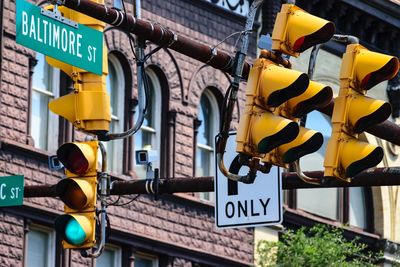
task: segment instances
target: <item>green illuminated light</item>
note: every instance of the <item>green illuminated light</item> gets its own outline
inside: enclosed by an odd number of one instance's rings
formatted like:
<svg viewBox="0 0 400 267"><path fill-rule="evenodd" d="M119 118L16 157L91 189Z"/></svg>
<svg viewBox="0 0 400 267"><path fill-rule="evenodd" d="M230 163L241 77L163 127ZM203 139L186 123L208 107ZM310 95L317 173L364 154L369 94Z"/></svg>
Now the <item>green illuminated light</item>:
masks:
<svg viewBox="0 0 400 267"><path fill-rule="evenodd" d="M73 218L72 218L66 223L65 232L65 237L67 242L73 245L79 245L83 244L86 238L86 234L81 226L78 222L78 221Z"/></svg>

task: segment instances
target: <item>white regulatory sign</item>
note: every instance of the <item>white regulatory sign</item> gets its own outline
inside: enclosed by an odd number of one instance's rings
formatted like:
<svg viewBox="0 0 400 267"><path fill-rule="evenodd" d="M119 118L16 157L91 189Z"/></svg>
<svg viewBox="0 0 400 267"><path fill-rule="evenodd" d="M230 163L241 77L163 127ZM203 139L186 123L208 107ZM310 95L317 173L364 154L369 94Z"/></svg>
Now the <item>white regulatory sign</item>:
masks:
<svg viewBox="0 0 400 267"><path fill-rule="evenodd" d="M216 227L222 228L252 227L266 225L276 225L282 223L282 187L280 171L278 167L273 166L268 174L257 172L257 176L253 184L245 184L241 182L231 181L221 173L216 162L216 175L214 184L215 192L215 209ZM246 166L240 167L237 161L236 144L236 133L230 133L227 143L224 159L225 166L232 173L238 172L241 175L246 175L249 169Z"/></svg>

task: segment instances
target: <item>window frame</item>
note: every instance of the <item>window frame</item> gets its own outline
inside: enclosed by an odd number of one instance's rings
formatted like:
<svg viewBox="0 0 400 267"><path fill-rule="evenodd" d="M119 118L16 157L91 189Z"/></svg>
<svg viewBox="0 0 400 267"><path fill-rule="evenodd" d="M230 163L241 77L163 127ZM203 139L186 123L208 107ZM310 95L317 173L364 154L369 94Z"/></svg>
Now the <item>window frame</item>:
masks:
<svg viewBox="0 0 400 267"><path fill-rule="evenodd" d="M134 253L135 258L135 262L137 257L142 258L147 260L151 260L153 264L152 263L152 267L158 267L159 265L159 258L155 255L138 251Z"/></svg>
<svg viewBox="0 0 400 267"><path fill-rule="evenodd" d="M151 114L151 121L154 127L149 126L145 125L141 125L140 129L141 133L140 138L142 138L144 134L149 134L150 136L151 151L156 151L157 157L153 162L152 168L161 168L162 164L162 157L163 153L161 145L162 125L162 121L163 113L162 115L163 106L162 99L163 101L162 89L160 77L155 70L150 67L145 67L145 75L150 79L149 83L153 85L149 89L154 90L150 94L152 98L147 100L151 102L151 112L146 114ZM133 144L133 150L134 166L135 170L146 171L146 165L136 165L135 153L137 150L141 150L145 149L142 143L142 147L136 147L136 142L134 139ZM138 134L133 138L139 138ZM134 119L136 122L136 115ZM145 177L138 177L141 178L147 178ZM158 164L154 164L155 161Z"/></svg>
<svg viewBox="0 0 400 267"><path fill-rule="evenodd" d="M336 188L337 199L336 204L337 211L335 219L330 218L317 213L318 212L301 209L298 204L298 189L289 190L285 190L284 194L285 196L285 203L289 208L301 210L307 213L329 220L340 222L340 223L349 225L351 227L360 229L366 232L373 232L374 227L373 216L373 205L372 192L370 188L364 187L359 187L363 189L365 214L364 220L365 228L355 225L350 225L350 189L345 187L341 188Z"/></svg>
<svg viewBox="0 0 400 267"><path fill-rule="evenodd" d="M114 265L116 267L122 266L122 248L119 246L112 244L106 244L104 250L102 251L109 250L115 252ZM96 264L95 266L97 267L97 260L99 259L96 259Z"/></svg>
<svg viewBox="0 0 400 267"><path fill-rule="evenodd" d="M34 127L37 127L37 125L33 123L33 95L35 92L41 95L39 96L45 95L48 99L50 101L60 97L60 70L51 66L51 65L47 63L45 59L45 55L40 53L36 53L35 59L39 62L38 56L43 56L43 62L48 65L49 69L49 76L50 82L49 84L51 91L47 90L44 88L37 88L34 84L33 80L35 73L35 69L38 65L36 64L33 68L31 76L31 88L30 99L29 122L30 120L28 132L34 142L33 146L38 149L41 149L47 151L54 152L57 150L59 143L59 116L48 109L47 112L47 116L46 128L47 126L46 138L47 138L45 147L40 147L37 140L35 140L32 134Z"/></svg>
<svg viewBox="0 0 400 267"><path fill-rule="evenodd" d="M116 102L118 106L118 110L116 115L111 113L111 120L110 127L111 129L111 124L115 123L118 125L112 130L119 133L124 131L126 123L125 112L125 106L126 84L126 80L125 73L123 68L122 63L117 56L112 53L108 53L108 64L110 63L114 66L116 76L117 84L117 88L115 89L117 93L117 98ZM122 154L124 144L123 140L117 140L113 142L107 142L106 146L107 150L111 150L111 153L108 154L108 161L107 163L111 172L123 174L124 170L124 160L120 160L118 156ZM114 103L111 102L111 108ZM111 99L111 93L110 95L110 101ZM119 150L122 153L118 153Z"/></svg>
<svg viewBox="0 0 400 267"><path fill-rule="evenodd" d="M30 224L28 229L29 229L25 234L25 252L24 263L23 267L28 267L29 244L29 233L33 231L40 232L48 234L48 250L46 254L47 256L47 262L49 263L47 267L55 267L56 263L55 261L56 259L56 234L54 230L48 227L43 226L38 224Z"/></svg>
<svg viewBox="0 0 400 267"><path fill-rule="evenodd" d="M197 153L200 149L208 152L214 154L215 149L214 138L217 133L218 135L219 125L219 120L220 108L217 98L210 87L206 87L201 96L199 102L198 114L199 114L201 105L201 99L204 95L210 104L211 112L215 115L210 116L212 120L210 124L211 128L209 133L211 139L210 141L213 146L210 146L205 144L199 143L199 133L198 129L195 130L196 134L195 141L196 142L194 150L194 175L198 177L197 168ZM214 194L211 192L200 192L198 197L202 200L207 201L214 201ZM208 165L212 168L208 171L212 177L216 167L213 155L211 155L210 160L210 165ZM205 122L201 121L201 123L198 128ZM198 118L195 120L200 121Z"/></svg>

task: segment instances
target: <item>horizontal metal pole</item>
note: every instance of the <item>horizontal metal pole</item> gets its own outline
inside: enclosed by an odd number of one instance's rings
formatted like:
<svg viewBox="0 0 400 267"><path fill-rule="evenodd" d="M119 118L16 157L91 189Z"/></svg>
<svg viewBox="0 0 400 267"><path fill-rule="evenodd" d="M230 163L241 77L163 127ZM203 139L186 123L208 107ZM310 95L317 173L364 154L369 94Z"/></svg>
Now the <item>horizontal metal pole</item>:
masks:
<svg viewBox="0 0 400 267"><path fill-rule="evenodd" d="M387 186L400 185L400 167L394 167L390 168L378 168L370 169L357 175L350 183L344 182L331 177L323 177L323 171L305 172L307 176L321 179L322 185L314 185L306 183L299 178L296 173L282 173L282 179L283 189L318 188L360 187L367 186ZM187 178L177 178L161 179L159 186L159 194L185 193L190 192L214 192L214 177L197 177L193 178L189 177ZM146 189L149 185L149 180L143 179L144 180L118 181L113 182L110 192L111 195L148 194ZM57 197L55 185L37 185L33 186L26 186L24 190L24 197L28 198L33 197Z"/></svg>
<svg viewBox="0 0 400 267"><path fill-rule="evenodd" d="M216 49L212 49L212 47L190 39L184 36L176 34L174 31L158 23L154 23L134 17L129 13L126 17L124 12L116 9L108 8L104 5L98 4L89 0L66 0L64 4L67 7L109 24L120 28L126 31L139 36L157 45L172 49L191 58L198 60L224 72L232 73L234 58L221 50ZM242 74L243 78L247 79L250 67L245 61Z"/></svg>
<svg viewBox="0 0 400 267"><path fill-rule="evenodd" d="M303 181L298 177L296 173L290 172L282 174L283 183L283 189L317 188L328 188L351 187L378 186L389 186L400 185L400 167L393 167L389 168L372 168L362 172L352 179L350 183L345 182L332 177L323 177L323 171L305 172L307 176L321 179L322 182L321 185L316 185L308 184Z"/></svg>

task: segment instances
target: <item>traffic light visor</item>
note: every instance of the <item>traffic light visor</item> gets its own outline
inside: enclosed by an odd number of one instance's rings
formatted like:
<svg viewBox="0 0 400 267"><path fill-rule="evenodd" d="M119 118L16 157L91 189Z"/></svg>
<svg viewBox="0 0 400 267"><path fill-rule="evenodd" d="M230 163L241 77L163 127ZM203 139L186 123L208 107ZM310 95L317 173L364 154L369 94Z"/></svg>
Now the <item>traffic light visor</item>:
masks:
<svg viewBox="0 0 400 267"><path fill-rule="evenodd" d="M57 151L57 156L60 161L66 168L66 169L75 174L80 175L84 174L92 167L97 163L96 160L97 146L95 150L90 144L86 143L80 142L82 143L66 143L61 146Z"/></svg>
<svg viewBox="0 0 400 267"><path fill-rule="evenodd" d="M88 204L93 203L95 196L95 190L96 185L94 179L80 178L71 178L69 179L63 179L57 184L56 189L57 194L60 198L68 207L72 209L79 210L87 208Z"/></svg>
<svg viewBox="0 0 400 267"><path fill-rule="evenodd" d="M322 134L316 131L312 130L302 127L300 127L300 131L296 139L279 147L278 148L279 154L282 155L282 159L283 163L291 163L299 159L303 156L317 151L321 147L323 143L323 138Z"/></svg>
<svg viewBox="0 0 400 267"><path fill-rule="evenodd" d="M255 115L253 119L250 131L251 139L256 146L259 153L268 153L273 149L285 143L287 143L295 139L299 132L299 128L298 124L292 121L275 115L269 112L265 112L260 114Z"/></svg>
<svg viewBox="0 0 400 267"><path fill-rule="evenodd" d="M289 100L288 101L288 106L289 112L294 118L299 118L316 109L324 107L329 104L333 97L333 93L331 87L325 85L314 81L310 81L309 85L305 92L302 94Z"/></svg>
<svg viewBox="0 0 400 267"><path fill-rule="evenodd" d="M261 104L266 105L272 107L277 107L285 102L291 98L295 97L305 92L309 84L309 79L307 74L293 70L285 68L271 64L267 68L263 70L261 77L260 84L260 90Z"/></svg>
<svg viewBox="0 0 400 267"><path fill-rule="evenodd" d="M363 48L359 48L355 56L354 69L354 73L357 85L355 85L356 89L358 87L363 90L367 90L378 84L383 81L391 79L396 76L399 70L399 61L396 57L374 52L368 50Z"/></svg>
<svg viewBox="0 0 400 267"><path fill-rule="evenodd" d="M331 22L310 14L301 9L296 7L295 11L289 15L287 25L287 40L291 49L295 52L302 52L315 45L326 42L330 40L334 34L335 30L335 25Z"/></svg>
<svg viewBox="0 0 400 267"><path fill-rule="evenodd" d="M383 158L383 150L381 147L369 144L350 137L343 145L340 158L340 166L345 172L346 177L354 177L359 173L364 170L375 166L379 164Z"/></svg>
<svg viewBox="0 0 400 267"><path fill-rule="evenodd" d="M355 93L351 99L350 106L348 112L348 122L350 125L350 127L354 133L360 133L366 130L371 126L378 124L385 121L390 115L392 111L390 104L384 101L371 98Z"/></svg>

